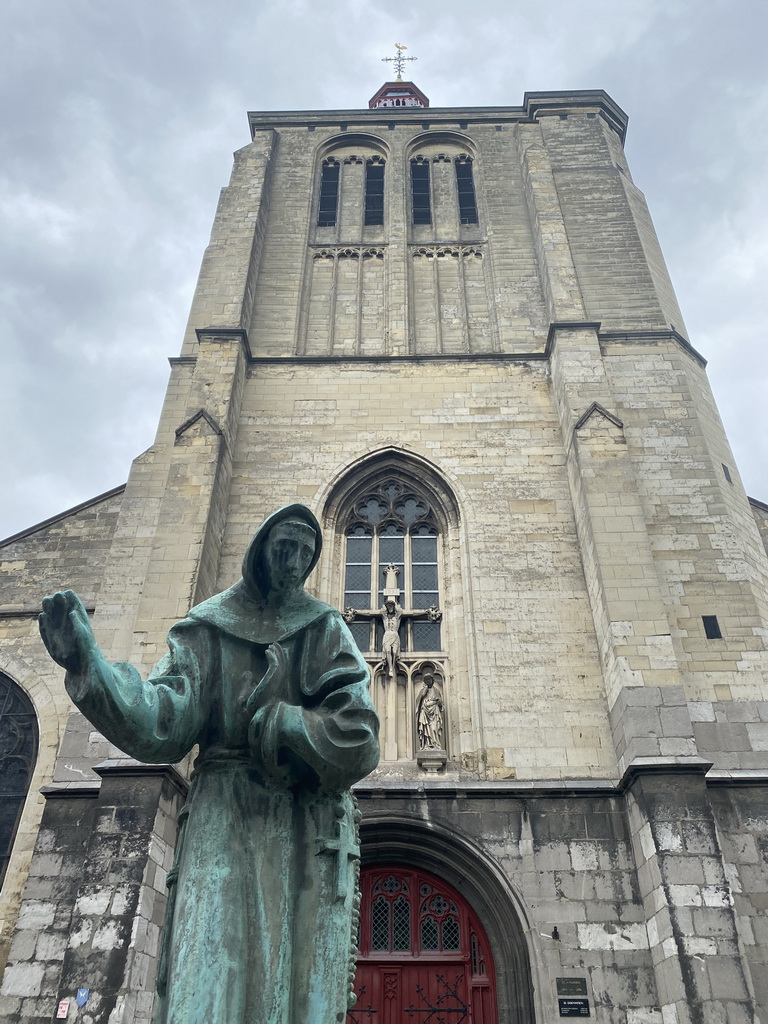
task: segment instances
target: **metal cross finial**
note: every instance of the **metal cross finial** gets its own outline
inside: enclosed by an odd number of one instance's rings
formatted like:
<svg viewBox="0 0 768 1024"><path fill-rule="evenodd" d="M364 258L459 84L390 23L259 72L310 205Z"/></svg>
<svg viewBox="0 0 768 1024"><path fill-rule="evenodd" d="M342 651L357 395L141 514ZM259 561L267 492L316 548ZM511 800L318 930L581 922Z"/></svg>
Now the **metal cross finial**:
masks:
<svg viewBox="0 0 768 1024"><path fill-rule="evenodd" d="M406 57L402 54L407 48L404 44L395 43L396 55L393 57L382 58L383 62L393 63L397 81L401 81L405 62L419 59L411 56Z"/></svg>

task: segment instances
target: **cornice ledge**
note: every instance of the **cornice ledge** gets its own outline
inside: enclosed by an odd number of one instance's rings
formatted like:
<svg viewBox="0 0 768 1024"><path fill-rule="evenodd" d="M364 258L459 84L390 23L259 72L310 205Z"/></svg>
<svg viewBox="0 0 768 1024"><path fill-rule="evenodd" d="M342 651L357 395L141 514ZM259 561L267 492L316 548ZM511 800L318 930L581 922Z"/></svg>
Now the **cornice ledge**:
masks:
<svg viewBox="0 0 768 1024"><path fill-rule="evenodd" d="M199 344L207 340L222 340L239 341L242 345L244 349L246 357L249 361L253 358L247 331L243 328L210 326L195 329L195 333Z"/></svg>
<svg viewBox="0 0 768 1024"><path fill-rule="evenodd" d="M664 340L672 340L704 367L707 365L707 361L690 343L685 337L675 330L669 329L644 330L631 330L599 331L599 339L600 343L609 341L616 342L636 342Z"/></svg>
<svg viewBox="0 0 768 1024"><path fill-rule="evenodd" d="M617 780L607 779L497 780L458 781L437 779L428 781L410 780L364 780L352 787L356 795L378 799L394 798L403 796L428 798L433 797L459 798L464 797L521 797L566 795L572 796L600 794L609 795L619 792Z"/></svg>
<svg viewBox="0 0 768 1024"><path fill-rule="evenodd" d="M768 786L768 770L754 769L718 769L714 768L706 775L706 782L708 786L736 786L740 787L751 786Z"/></svg>
<svg viewBox="0 0 768 1024"><path fill-rule="evenodd" d="M257 355L251 358L250 365L311 364L335 364L341 366L348 364L375 364L437 362L521 362L546 360L549 356L545 350L537 352L511 352L430 354L418 353L387 355L321 355L291 354L276 356Z"/></svg>
<svg viewBox="0 0 768 1024"><path fill-rule="evenodd" d="M80 781L72 782L53 782L41 787L39 791L46 800L53 799L71 799L84 798L88 799L97 798L100 792L101 784L99 780L87 781Z"/></svg>
<svg viewBox="0 0 768 1024"><path fill-rule="evenodd" d="M712 769L713 763L705 758L694 756L660 756L658 757L640 757L634 758L627 767L619 784L619 789L623 791L633 784L636 779L644 775L657 774L696 774L704 776Z"/></svg>
<svg viewBox="0 0 768 1024"><path fill-rule="evenodd" d="M605 120L618 134L622 144L625 140L629 117L604 90L567 90L565 91L529 92L524 93L524 107L530 119L535 120L540 114L553 113L569 108L598 107Z"/></svg>
<svg viewBox="0 0 768 1024"><path fill-rule="evenodd" d="M129 757L124 758L108 758L93 766L93 771L102 778L127 777L145 777L162 776L166 777L182 795L186 796L189 787L189 783L174 764L169 763L153 764L141 762Z"/></svg>
<svg viewBox="0 0 768 1024"><path fill-rule="evenodd" d="M575 321L552 321L548 329L545 350L546 357L550 359L558 331L579 330L591 330L599 334L601 322L589 321L573 320Z"/></svg>

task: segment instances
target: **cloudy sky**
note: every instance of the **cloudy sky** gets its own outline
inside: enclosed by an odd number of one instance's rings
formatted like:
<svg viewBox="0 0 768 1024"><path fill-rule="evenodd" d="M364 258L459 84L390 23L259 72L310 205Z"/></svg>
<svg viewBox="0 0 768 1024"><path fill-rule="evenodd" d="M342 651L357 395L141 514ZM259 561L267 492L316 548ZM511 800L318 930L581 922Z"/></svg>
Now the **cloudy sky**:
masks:
<svg viewBox="0 0 768 1024"><path fill-rule="evenodd" d="M768 31L766 0L434 0L215 0L4 0L0 20L4 42L0 86L3 144L0 148L0 538L16 532L125 481L131 459L151 444L167 377L167 356L176 355L220 188L228 179L232 152L249 141L245 111L363 107L388 74L380 59L402 41L418 59L411 74L435 105L518 105L527 91L603 88L631 115L627 150L635 181L646 193L694 346L708 358L711 379L748 493L768 501L768 439L762 423L768 385L768 351L762 302L768 283L768 80L764 53Z"/></svg>

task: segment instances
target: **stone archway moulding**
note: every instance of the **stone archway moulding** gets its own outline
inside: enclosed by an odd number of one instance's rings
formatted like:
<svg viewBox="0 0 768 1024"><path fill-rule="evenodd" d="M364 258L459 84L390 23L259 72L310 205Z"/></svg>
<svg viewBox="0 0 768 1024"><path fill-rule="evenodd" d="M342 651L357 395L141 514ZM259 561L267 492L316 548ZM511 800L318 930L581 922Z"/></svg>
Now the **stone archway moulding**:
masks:
<svg viewBox="0 0 768 1024"><path fill-rule="evenodd" d="M365 810L361 826L361 846L363 867L386 863L424 869L444 879L467 899L486 930L496 964L499 1020L511 1024L532 1024L541 1018L535 1007L534 965L538 962L536 941L524 903L499 865L483 850L458 830L414 816ZM359 788L361 797L365 791L364 782Z"/></svg>

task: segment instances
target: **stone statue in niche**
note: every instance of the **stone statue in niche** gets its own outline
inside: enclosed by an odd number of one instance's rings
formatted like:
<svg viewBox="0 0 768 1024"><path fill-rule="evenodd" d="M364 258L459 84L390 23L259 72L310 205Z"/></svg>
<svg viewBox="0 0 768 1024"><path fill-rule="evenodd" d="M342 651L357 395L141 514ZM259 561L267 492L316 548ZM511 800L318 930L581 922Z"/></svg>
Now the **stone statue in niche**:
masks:
<svg viewBox="0 0 768 1024"><path fill-rule="evenodd" d="M425 672L422 678L423 685L417 700L416 717L417 733L421 750L443 749L444 707L439 687L435 685L435 677L431 672Z"/></svg>
<svg viewBox="0 0 768 1024"><path fill-rule="evenodd" d="M378 610L345 608L344 619L350 624L358 619L381 617L384 629L382 644L382 653L387 664L389 678L393 680L397 677L397 670L401 652L401 644L399 632L403 618L418 619L427 619L433 622L439 622L443 616L441 610L434 606L427 609L405 609L398 603L401 592L396 581L400 571L398 566L391 564L385 568L384 603Z"/></svg>
<svg viewBox="0 0 768 1024"><path fill-rule="evenodd" d="M169 652L145 682L129 664L110 664L97 646L84 607L72 590L44 599L39 630L52 657L66 669L66 688L76 705L109 740L137 759L153 763L178 762L198 743L200 749L181 821L174 866L168 877L169 897L158 976L155 1024L309 1024L342 1021L353 996L359 855L357 806L348 788L378 764L378 722L369 694L369 672L339 612L309 595L302 586L321 554L321 530L313 514L302 505L291 505L268 517L246 550L240 582L194 608L168 634Z"/></svg>

